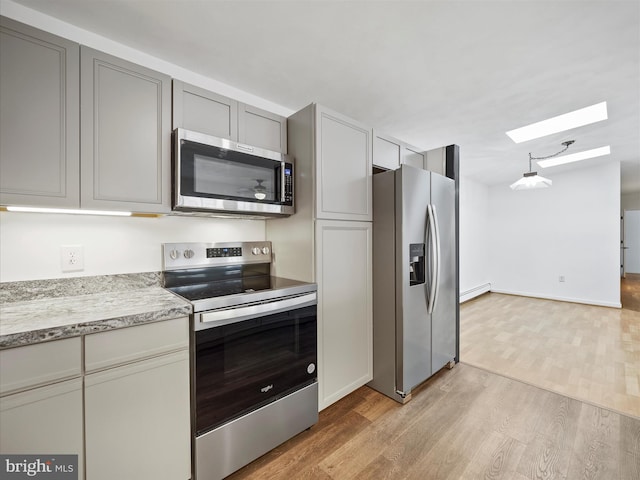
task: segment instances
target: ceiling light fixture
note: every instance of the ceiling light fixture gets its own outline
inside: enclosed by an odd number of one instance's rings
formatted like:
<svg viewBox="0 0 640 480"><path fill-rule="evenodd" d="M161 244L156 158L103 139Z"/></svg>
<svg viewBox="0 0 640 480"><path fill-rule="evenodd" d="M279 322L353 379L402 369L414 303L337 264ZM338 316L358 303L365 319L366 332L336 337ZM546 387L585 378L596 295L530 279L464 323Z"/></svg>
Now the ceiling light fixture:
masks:
<svg viewBox="0 0 640 480"><path fill-rule="evenodd" d="M557 158L539 161L537 163L540 167L545 168L579 161L591 158L593 158L610 154L610 146L605 146L594 149L563 156Z"/></svg>
<svg viewBox="0 0 640 480"><path fill-rule="evenodd" d="M532 157L531 153L529 153L529 172L523 174L523 177L509 186L513 190L519 190L543 188L547 188L552 185L552 181L544 177L538 175L537 172L532 172L531 164L532 160L542 160L556 157L568 149L574 142L574 140L570 140L562 143L564 147L562 150L552 155L544 157Z"/></svg>
<svg viewBox="0 0 640 480"><path fill-rule="evenodd" d="M597 122L608 118L606 101L597 104L554 117L506 132L507 135L516 143L521 143L526 141Z"/></svg>

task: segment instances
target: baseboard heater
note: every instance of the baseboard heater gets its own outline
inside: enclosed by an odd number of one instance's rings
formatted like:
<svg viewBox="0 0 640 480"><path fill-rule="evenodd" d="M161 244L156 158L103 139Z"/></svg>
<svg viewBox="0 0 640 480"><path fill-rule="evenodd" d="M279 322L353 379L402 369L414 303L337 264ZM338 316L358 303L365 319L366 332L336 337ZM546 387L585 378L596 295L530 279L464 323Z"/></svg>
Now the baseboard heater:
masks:
<svg viewBox="0 0 640 480"><path fill-rule="evenodd" d="M479 296L490 291L491 291L491 283L486 283L460 293L460 303L463 303Z"/></svg>

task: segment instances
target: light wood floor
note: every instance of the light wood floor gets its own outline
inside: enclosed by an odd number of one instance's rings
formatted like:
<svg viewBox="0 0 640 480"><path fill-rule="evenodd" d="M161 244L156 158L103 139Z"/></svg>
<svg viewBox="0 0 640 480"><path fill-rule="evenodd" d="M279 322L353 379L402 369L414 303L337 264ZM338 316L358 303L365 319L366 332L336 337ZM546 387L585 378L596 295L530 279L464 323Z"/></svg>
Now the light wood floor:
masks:
<svg viewBox="0 0 640 480"><path fill-rule="evenodd" d="M640 274L630 274L628 273L625 278L621 280L621 301L624 309L640 312Z"/></svg>
<svg viewBox="0 0 640 480"><path fill-rule="evenodd" d="M628 307L635 307L634 298L640 298L640 276L628 278L623 287L623 309L608 308L490 293L461 305L461 337L460 358L464 362L578 399L640 418L640 312Z"/></svg>
<svg viewBox="0 0 640 480"><path fill-rule="evenodd" d="M636 480L640 478L640 420L625 416L464 364L459 364L452 370L443 370L414 392L413 400L402 406L365 386L321 412L319 423L232 475L230 479L312 479L359 480L406 479L502 479L506 480L549 479Z"/></svg>

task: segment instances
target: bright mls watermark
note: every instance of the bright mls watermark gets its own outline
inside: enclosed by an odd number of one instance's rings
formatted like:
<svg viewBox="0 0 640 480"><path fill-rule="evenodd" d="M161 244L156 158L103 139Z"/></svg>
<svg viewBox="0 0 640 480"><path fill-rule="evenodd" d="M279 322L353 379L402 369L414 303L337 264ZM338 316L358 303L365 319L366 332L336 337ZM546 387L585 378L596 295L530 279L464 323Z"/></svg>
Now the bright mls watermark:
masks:
<svg viewBox="0 0 640 480"><path fill-rule="evenodd" d="M67 454L59 455L10 455L0 454L0 480L42 479L51 480L78 480L78 455L71 455Z"/></svg>

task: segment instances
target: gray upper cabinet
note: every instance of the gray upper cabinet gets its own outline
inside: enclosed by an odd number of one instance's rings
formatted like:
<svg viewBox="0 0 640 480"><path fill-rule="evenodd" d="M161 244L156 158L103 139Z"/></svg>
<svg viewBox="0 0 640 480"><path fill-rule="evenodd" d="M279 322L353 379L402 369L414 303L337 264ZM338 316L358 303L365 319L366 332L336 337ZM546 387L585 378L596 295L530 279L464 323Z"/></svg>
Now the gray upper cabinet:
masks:
<svg viewBox="0 0 640 480"><path fill-rule="evenodd" d="M278 115L195 86L173 79L173 128L182 128L266 149L283 153L287 153L287 127L286 118Z"/></svg>
<svg viewBox="0 0 640 480"><path fill-rule="evenodd" d="M394 170L398 168L402 162L403 147L403 143L399 140L374 130L373 133L373 166L390 170Z"/></svg>
<svg viewBox="0 0 640 480"><path fill-rule="evenodd" d="M237 140L238 130L238 103L234 100L178 80L173 80L173 128L183 128L222 138Z"/></svg>
<svg viewBox="0 0 640 480"><path fill-rule="evenodd" d="M7 205L19 205L43 207L78 207L79 198L79 44L63 39L0 16L0 203Z"/></svg>
<svg viewBox="0 0 640 480"><path fill-rule="evenodd" d="M316 104L315 113L316 137L315 143L316 153L316 218L321 219L352 220L357 221L372 221L372 130L367 126Z"/></svg>
<svg viewBox="0 0 640 480"><path fill-rule="evenodd" d="M238 130L238 142L282 153L287 153L287 129L286 118L244 103L239 103Z"/></svg>
<svg viewBox="0 0 640 480"><path fill-rule="evenodd" d="M170 212L170 178L171 98L170 77L140 66L86 47L81 47L81 117L82 125L81 148L81 167L82 181L81 204L82 208L126 210L156 213Z"/></svg>
<svg viewBox="0 0 640 480"><path fill-rule="evenodd" d="M426 153L420 152L419 148L407 145L403 145L403 158L402 163L416 167L422 169L426 169Z"/></svg>

